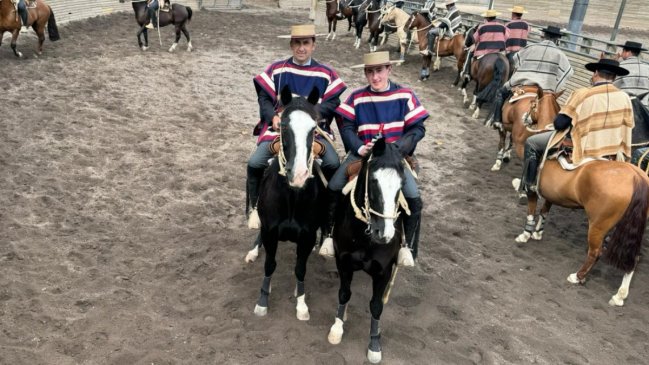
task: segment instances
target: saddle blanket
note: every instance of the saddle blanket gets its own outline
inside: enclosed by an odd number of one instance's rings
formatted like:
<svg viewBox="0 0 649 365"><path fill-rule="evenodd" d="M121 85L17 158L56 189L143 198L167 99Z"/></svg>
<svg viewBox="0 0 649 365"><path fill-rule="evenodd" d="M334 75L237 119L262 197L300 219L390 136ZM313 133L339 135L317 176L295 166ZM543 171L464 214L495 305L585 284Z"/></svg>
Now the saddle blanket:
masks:
<svg viewBox="0 0 649 365"><path fill-rule="evenodd" d="M576 169L590 162L597 161L597 160L604 161L608 161L608 159L602 158L584 158L580 163L576 165L569 161L568 160L565 155L561 154L563 155L559 155L557 159L561 166L564 170L571 171Z"/></svg>

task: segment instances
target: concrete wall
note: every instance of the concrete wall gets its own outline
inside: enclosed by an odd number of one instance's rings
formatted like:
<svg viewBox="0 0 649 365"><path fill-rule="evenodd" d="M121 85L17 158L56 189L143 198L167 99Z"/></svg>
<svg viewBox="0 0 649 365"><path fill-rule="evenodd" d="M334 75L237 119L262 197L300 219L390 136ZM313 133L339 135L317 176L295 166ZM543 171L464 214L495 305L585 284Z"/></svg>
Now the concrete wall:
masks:
<svg viewBox="0 0 649 365"><path fill-rule="evenodd" d="M54 13L58 23L63 23L75 20L79 20L91 17L110 14L115 12L126 11L133 12L130 0L120 4L119 0L96 0L92 1L84 0L45 0L51 7ZM199 0L175 0L177 3L190 6L195 10L199 10Z"/></svg>

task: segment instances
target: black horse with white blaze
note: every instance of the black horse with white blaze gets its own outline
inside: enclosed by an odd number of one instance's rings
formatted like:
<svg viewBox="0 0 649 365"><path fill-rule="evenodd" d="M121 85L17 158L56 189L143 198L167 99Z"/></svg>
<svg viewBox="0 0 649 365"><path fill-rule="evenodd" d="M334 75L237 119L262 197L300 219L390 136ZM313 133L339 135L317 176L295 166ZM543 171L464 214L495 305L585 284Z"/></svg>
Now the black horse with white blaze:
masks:
<svg viewBox="0 0 649 365"><path fill-rule="evenodd" d="M297 243L297 258L295 266L297 307L297 318L301 320L309 320L309 314L305 299L304 281L307 260L316 243L317 230L326 222L327 203L326 198L326 189L320 179L312 177L312 169L315 157L312 152L317 122L320 119L316 107L319 97L317 88L313 89L307 99L300 97L294 97L288 87L281 89L281 103L285 106L280 123L280 137L281 145L278 155L266 170L260 186L260 194L257 207L261 223L260 238L266 252L264 267L264 277L259 298L254 313L260 316L266 315L269 299L271 277L276 267L275 257L279 241L291 241Z"/></svg>
<svg viewBox="0 0 649 365"><path fill-rule="evenodd" d="M181 31L185 36L188 44L187 51L192 51L193 48L189 32L186 27L192 18L193 11L190 7L174 3L168 12L160 11L158 19L160 28L169 25L174 25L175 29L175 40L168 52L173 52L176 48L181 36ZM140 28L137 34L138 42L139 47L144 51L148 49L148 30L145 25L149 22L147 11L147 2L144 0L140 1L133 1L132 4L135 14L136 20ZM144 44L141 39L141 35L144 35ZM126 0L120 0L121 3Z"/></svg>
<svg viewBox="0 0 649 365"><path fill-rule="evenodd" d="M375 363L381 360L380 330L379 323L383 308L389 294L389 285L396 272L396 265L402 248L402 219L399 213L404 206L401 190L405 180L404 173L403 156L395 144L385 143L385 139L381 138L376 142L371 155L362 159L362 166L354 188L337 207L335 226L333 234L336 263L340 278L339 303L335 323L331 328L328 337L329 343L336 344L341 342L347 306L351 296L351 282L355 271L363 270L371 276L373 291L370 303L371 320L370 339L367 356L370 362Z"/></svg>

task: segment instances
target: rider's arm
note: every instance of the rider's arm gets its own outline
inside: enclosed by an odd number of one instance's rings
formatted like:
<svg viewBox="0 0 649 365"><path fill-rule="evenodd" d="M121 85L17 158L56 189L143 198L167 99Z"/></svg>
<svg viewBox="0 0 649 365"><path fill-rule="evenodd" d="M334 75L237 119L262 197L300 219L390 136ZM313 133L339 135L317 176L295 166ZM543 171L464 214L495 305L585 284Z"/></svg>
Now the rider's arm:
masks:
<svg viewBox="0 0 649 365"><path fill-rule="evenodd" d="M343 143L346 150L350 150L358 154L361 147L365 146L363 142L360 138L357 133L358 127L355 121L350 120L347 118L343 118L342 128L341 128L340 132Z"/></svg>
<svg viewBox="0 0 649 365"><path fill-rule="evenodd" d="M268 95L266 91L261 88L255 83L256 90L257 89L260 118L261 120L269 125L272 125L272 120L276 113L273 100L270 95Z"/></svg>
<svg viewBox="0 0 649 365"><path fill-rule="evenodd" d="M336 108L340 105L340 100L337 96L329 99L325 101L323 100L321 104L318 104L318 110L321 118L330 121L334 117Z"/></svg>
<svg viewBox="0 0 649 365"><path fill-rule="evenodd" d="M572 122L572 118L569 116L561 113L556 116L556 117L553 124L554 124L555 130L563 130L569 127L571 127L570 126Z"/></svg>
<svg viewBox="0 0 649 365"><path fill-rule="evenodd" d="M418 142L425 136L425 128L423 120L416 123L411 124L405 127L404 132L400 139L393 143L398 146L400 151L404 154L412 154L414 151Z"/></svg>

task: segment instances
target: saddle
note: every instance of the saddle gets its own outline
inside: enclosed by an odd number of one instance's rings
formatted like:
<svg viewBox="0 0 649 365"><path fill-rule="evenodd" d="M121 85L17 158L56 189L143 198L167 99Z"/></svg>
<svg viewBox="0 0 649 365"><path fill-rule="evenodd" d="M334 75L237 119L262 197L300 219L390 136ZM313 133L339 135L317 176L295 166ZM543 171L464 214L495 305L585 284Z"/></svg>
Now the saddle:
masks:
<svg viewBox="0 0 649 365"><path fill-rule="evenodd" d="M314 139L312 147L312 153L316 156L321 157L325 155L326 149L326 145L316 139ZM281 143L278 135L273 141L273 142L269 144L269 150L273 156L278 154L281 147Z"/></svg>
<svg viewBox="0 0 649 365"><path fill-rule="evenodd" d="M348 178L348 181L352 181L359 175L362 165L362 160L360 159L355 161L354 161L349 164L346 169L346 174ZM404 159L410 169L413 173L416 178L419 172L419 165L416 157L414 156L406 156Z"/></svg>
<svg viewBox="0 0 649 365"><path fill-rule="evenodd" d="M29 9L33 9L37 7L37 1L35 0L26 0L26 7Z"/></svg>
<svg viewBox="0 0 649 365"><path fill-rule="evenodd" d="M534 86L518 86L512 89L512 95L509 100L509 103L514 103L519 100L529 98L533 98L537 97L537 88Z"/></svg>
<svg viewBox="0 0 649 365"><path fill-rule="evenodd" d="M164 1L162 6L159 9L159 11L165 12L169 12L171 9L171 2L169 1Z"/></svg>

